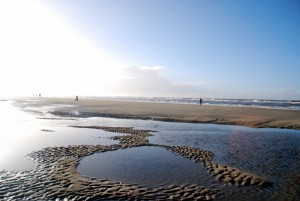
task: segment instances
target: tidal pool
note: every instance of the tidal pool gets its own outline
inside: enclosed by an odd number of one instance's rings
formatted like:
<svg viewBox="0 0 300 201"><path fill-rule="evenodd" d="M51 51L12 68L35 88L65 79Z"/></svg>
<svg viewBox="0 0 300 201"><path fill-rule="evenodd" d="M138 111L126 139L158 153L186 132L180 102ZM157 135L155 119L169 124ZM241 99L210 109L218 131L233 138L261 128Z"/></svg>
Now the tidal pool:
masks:
<svg viewBox="0 0 300 201"><path fill-rule="evenodd" d="M97 153L83 158L78 166L78 169L81 174L91 177L97 177L103 179L108 179L114 181L118 181L126 183L137 184L144 186L153 188L162 186L173 185L178 185L176 186L191 184L196 184L204 186L212 185L215 182L205 168L199 163L195 163L191 160L178 156L171 152L163 148L148 146L141 147L137 147L124 149L102 153Z"/></svg>

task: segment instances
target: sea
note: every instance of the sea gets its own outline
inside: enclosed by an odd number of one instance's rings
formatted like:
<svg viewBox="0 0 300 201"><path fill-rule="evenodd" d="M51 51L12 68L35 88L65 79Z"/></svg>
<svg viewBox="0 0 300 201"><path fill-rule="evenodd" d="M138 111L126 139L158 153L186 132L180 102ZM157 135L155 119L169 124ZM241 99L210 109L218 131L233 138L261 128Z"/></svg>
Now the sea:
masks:
<svg viewBox="0 0 300 201"><path fill-rule="evenodd" d="M236 99L214 98L202 98L203 102L201 104L206 105L225 106L242 107L265 108L270 109L293 110L300 110L300 100L278 100L256 99ZM101 97L91 96L85 97L89 99L108 100L129 101L142 102L159 103L182 104L200 104L200 98L191 98L185 97L187 98L169 97L141 97L119 96L105 96Z"/></svg>

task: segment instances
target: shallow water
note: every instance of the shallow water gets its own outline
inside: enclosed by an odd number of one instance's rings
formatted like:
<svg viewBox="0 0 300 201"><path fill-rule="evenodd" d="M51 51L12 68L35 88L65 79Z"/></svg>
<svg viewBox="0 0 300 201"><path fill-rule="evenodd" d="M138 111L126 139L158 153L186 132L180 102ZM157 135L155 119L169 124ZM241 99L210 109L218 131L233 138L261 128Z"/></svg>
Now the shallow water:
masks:
<svg viewBox="0 0 300 201"><path fill-rule="evenodd" d="M142 147L138 147L102 153L97 153L84 158L80 163L78 167L79 172L86 176L95 177L117 181L142 185L143 186L154 188L171 185L177 185L198 184L203 186L207 186L215 183L211 176L201 164L197 163L193 163L193 161L177 156L173 153L163 148L146 146Z"/></svg>
<svg viewBox="0 0 300 201"><path fill-rule="evenodd" d="M95 145L99 144L104 145L110 145L115 144L118 142L109 138L120 134L113 133L109 133L101 130L70 128L71 127L48 127L42 126L41 129L48 129L52 132L47 132L37 129L33 131L32 135L28 136L23 136L23 138L19 140L18 145L9 148L1 159L0 162L0 169L10 170L12 169L17 170L21 169L26 170L34 169L35 163L27 158L26 154L48 147L60 146L77 145Z"/></svg>
<svg viewBox="0 0 300 201"><path fill-rule="evenodd" d="M19 109L13 106L11 101L6 102L0 102L0 121L0 170L29 170L34 168L35 163L27 158L26 154L48 147L75 145L98 145L96 144L108 145L117 144L118 142L109 138L111 137L123 134L111 133L100 130L68 127L68 125L78 124L78 120L55 120L39 119L31 113L25 113Z"/></svg>
<svg viewBox="0 0 300 201"><path fill-rule="evenodd" d="M98 118L98 121L103 122L104 125L113 126L131 126L142 129L152 129L160 132L153 132L154 136L148 138L150 143L174 146L189 146L211 151L215 154L213 161L223 164L229 165L251 173L255 174L272 182L272 186L263 190L251 187L244 187L240 188L232 187L220 186L227 194L218 197L218 200L245 200L245 196L250 200L298 200L300 194L299 190L300 182L300 131L284 129L260 129L237 126L223 125L161 122L137 120L125 120ZM108 160L108 164L112 165L110 160L120 159L118 155L111 154L112 159ZM127 163L131 164L135 164L137 160L131 160L131 157L127 157ZM130 182L131 174L123 176L124 181ZM93 122L97 121L97 117L92 119L85 119L85 121ZM98 154L96 158L103 158L105 154ZM127 153L131 156L134 157L134 153ZM193 175L190 181L193 184ZM127 174L126 172L121 174Z"/></svg>
<svg viewBox="0 0 300 201"><path fill-rule="evenodd" d="M95 117L70 119L60 118L51 120L47 119L39 119L35 116L53 118L47 113L48 109L41 107L39 109L29 108L34 114L25 113L18 109L11 106L11 102L1 101L0 106L2 112L0 115L1 123L0 169L31 169L35 164L24 156L33 151L49 146L63 146L79 144L117 144L118 141L110 140L109 137L122 134L112 133L94 129L70 128L69 125L90 126L114 126L133 127L137 129L149 129L159 131L153 132L154 136L148 138L150 143L174 146L182 145L189 146L211 151L215 154L213 161L233 166L272 181L273 186L262 190L257 188L249 187L229 187L216 183L225 193L216 199L219 200L300 200L300 131L279 129L257 129L239 126L204 124L160 122L154 121L102 118ZM83 160L90 160L89 157L95 157L92 159L100 162L108 171L101 170L99 177L108 176L111 170L120 168L118 176L110 175L111 179L131 183L138 183L142 185L156 186L178 182L189 183L195 183L195 178L199 176L197 172L184 170L188 174L182 174L182 170L187 167L193 169L195 164L185 158L186 164L183 168L175 169L173 174L174 178L165 177L154 179L148 176L157 171L164 171L166 163L174 164L183 159L161 148L143 147L136 151L136 149L121 150L98 154L84 158ZM154 169L145 174L145 164L150 160L149 166L162 167L162 170ZM214 183L213 178L202 176L208 184ZM44 132L40 129L47 129L55 132ZM143 161L143 156L150 159ZM129 171L136 168L134 173ZM89 175L90 171L83 173ZM197 171L202 171L200 167ZM50 106L51 110L55 107ZM88 167L93 168L92 164ZM40 113L35 111L44 111ZM161 166L157 165L163 163Z"/></svg>
<svg viewBox="0 0 300 201"><path fill-rule="evenodd" d="M271 129L259 129L236 126L208 125L206 124L180 124L174 125L171 124L162 126L158 125L157 129L161 131L157 133L153 137L149 137L151 143L155 143L169 145L182 145L195 147L206 150L212 151L215 155L213 161L223 164L227 164L257 175L266 179L272 182L273 186L262 193L253 189L248 189L244 192L246 188L232 189L226 189L229 191L233 190L231 197L232 198L237 194L239 195L234 200L238 200L242 193L248 196L247 200L295 200L299 199L300 193L299 189L300 183L300 131L293 130ZM253 195L253 197L249 197L249 195Z"/></svg>

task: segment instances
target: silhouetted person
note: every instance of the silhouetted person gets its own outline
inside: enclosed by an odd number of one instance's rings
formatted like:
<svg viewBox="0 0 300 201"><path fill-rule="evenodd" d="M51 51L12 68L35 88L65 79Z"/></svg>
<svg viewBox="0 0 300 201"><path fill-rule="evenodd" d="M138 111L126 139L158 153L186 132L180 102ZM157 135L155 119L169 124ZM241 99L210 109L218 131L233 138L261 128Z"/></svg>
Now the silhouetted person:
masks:
<svg viewBox="0 0 300 201"><path fill-rule="evenodd" d="M78 96L76 96L75 101L78 101Z"/></svg>
<svg viewBox="0 0 300 201"><path fill-rule="evenodd" d="M199 100L200 105L202 105L202 98L200 98L200 102Z"/></svg>
<svg viewBox="0 0 300 201"><path fill-rule="evenodd" d="M41 94L39 94L39 97L41 97Z"/></svg>

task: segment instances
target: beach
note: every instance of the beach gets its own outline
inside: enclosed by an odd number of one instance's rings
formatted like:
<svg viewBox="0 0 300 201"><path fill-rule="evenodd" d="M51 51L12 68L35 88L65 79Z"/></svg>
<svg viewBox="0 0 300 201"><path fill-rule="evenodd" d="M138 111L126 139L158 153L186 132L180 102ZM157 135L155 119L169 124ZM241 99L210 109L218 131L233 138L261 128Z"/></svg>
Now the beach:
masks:
<svg viewBox="0 0 300 201"><path fill-rule="evenodd" d="M246 199L250 201L263 200L297 200L300 196L298 190L299 182L296 178L299 173L299 111L238 107L199 105L154 103L108 100L80 99L76 101L72 98L21 98L2 102L2 108L13 111L10 116L3 114L2 121L12 118L12 122L6 131L12 138L2 145L11 158L0 161L0 199L61 200L210 200L222 201L233 200L241 201ZM31 168L23 169L22 163L26 163L25 159L35 162ZM14 160L16 165L9 168L2 168L10 160ZM24 126L13 133L10 129L23 122ZM14 115L20 116L22 114L30 115L15 121ZM25 148L17 153L12 152L14 147ZM276 129L278 128L294 128L292 129ZM178 164L184 164L180 169ZM92 169L98 174L94 175Z"/></svg>
<svg viewBox="0 0 300 201"><path fill-rule="evenodd" d="M75 107L63 107L58 111L52 111L56 115L66 116L89 117L95 116L104 117L124 118L141 119L146 119L162 121L177 122L204 123L208 123L232 125L239 125L258 128L276 128L295 129L300 130L300 111L296 110L284 110L260 108L240 107L218 106L204 105L178 104L156 103L138 102L103 100L85 99L81 99L78 102L73 99L63 98L41 98L39 102L33 104L37 105L62 104L77 106ZM75 114L74 111L80 112Z"/></svg>

